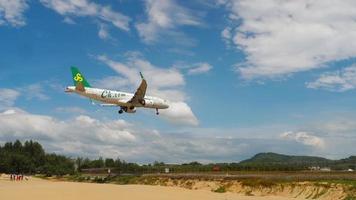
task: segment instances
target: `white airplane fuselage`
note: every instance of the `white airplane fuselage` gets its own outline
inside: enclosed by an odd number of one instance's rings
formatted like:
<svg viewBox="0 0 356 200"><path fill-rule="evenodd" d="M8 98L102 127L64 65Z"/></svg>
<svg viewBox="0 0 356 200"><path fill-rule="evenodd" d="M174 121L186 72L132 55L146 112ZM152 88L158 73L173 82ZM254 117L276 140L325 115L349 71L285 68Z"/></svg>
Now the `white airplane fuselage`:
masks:
<svg viewBox="0 0 356 200"><path fill-rule="evenodd" d="M144 104L133 104L128 101L133 98L134 94L125 92L110 90L96 88L86 87L85 86L84 91L77 90L75 86L69 86L66 88L66 92L79 94L79 95L92 99L102 102L103 102L102 106L117 106L129 108L138 107L150 108L161 109L167 109L169 106L167 101L157 97L147 96L144 97ZM129 109L132 110L134 109Z"/></svg>

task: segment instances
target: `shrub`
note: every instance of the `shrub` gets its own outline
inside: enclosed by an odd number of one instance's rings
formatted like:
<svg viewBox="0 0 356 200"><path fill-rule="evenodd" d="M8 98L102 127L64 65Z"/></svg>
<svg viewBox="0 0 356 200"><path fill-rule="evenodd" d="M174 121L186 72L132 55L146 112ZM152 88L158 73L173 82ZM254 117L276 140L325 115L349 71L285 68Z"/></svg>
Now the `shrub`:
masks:
<svg viewBox="0 0 356 200"><path fill-rule="evenodd" d="M225 193L226 192L226 188L223 186L221 186L215 190L214 191L214 192L221 193Z"/></svg>

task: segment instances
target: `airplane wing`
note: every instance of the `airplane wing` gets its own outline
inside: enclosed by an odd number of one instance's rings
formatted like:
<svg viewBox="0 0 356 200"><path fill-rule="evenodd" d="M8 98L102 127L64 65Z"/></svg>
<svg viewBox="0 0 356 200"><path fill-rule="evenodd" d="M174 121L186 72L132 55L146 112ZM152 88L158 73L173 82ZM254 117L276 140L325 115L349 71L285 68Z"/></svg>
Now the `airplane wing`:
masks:
<svg viewBox="0 0 356 200"><path fill-rule="evenodd" d="M139 86L134 95L128 102L128 103L134 104L132 105L139 105L137 104L144 105L145 103L144 98L146 93L147 85L147 83L143 76L141 72L140 71L140 75L142 79L140 86Z"/></svg>
<svg viewBox="0 0 356 200"><path fill-rule="evenodd" d="M100 106L105 107L116 107L119 105L115 104L99 104Z"/></svg>

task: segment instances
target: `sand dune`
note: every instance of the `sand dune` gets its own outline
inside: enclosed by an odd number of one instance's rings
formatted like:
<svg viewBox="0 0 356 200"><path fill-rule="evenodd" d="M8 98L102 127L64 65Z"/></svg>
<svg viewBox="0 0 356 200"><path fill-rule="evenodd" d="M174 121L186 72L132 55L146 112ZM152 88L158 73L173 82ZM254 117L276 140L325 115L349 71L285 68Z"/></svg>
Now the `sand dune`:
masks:
<svg viewBox="0 0 356 200"><path fill-rule="evenodd" d="M0 179L0 199L9 200L49 200L76 200L80 199L87 200L95 200L99 199L112 200L116 199L125 200L184 200L200 200L198 199L207 200L269 200L286 200L292 198L270 196L266 197L242 196L237 194L227 193L221 193L223 194L202 190L191 190L175 187L150 186L138 185L124 185L102 184L82 183L49 181L32 178L28 181L14 182L4 178Z"/></svg>

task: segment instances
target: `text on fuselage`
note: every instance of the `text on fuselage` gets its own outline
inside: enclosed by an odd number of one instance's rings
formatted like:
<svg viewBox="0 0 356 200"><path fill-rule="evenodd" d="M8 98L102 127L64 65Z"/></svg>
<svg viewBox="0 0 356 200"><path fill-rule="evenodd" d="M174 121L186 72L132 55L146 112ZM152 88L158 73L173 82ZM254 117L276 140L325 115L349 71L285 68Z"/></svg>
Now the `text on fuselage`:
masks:
<svg viewBox="0 0 356 200"><path fill-rule="evenodd" d="M122 93L117 92L113 92L108 90L104 90L101 95L102 98L117 98L122 97L127 95Z"/></svg>

